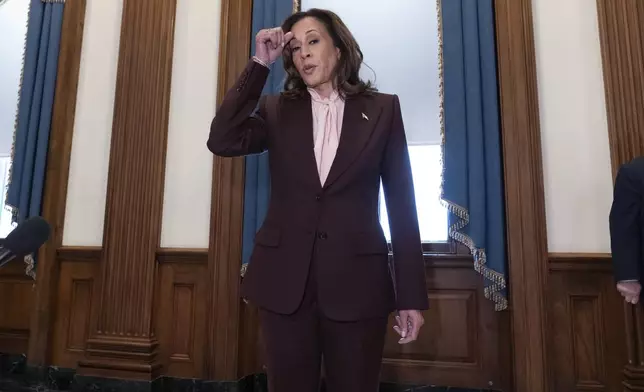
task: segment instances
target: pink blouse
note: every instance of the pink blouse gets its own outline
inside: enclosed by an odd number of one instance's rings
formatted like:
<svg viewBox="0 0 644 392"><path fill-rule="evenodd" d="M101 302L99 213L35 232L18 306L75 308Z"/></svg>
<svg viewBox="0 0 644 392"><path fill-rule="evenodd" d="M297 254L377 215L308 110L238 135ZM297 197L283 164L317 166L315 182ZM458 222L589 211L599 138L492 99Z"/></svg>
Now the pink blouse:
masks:
<svg viewBox="0 0 644 392"><path fill-rule="evenodd" d="M337 91L334 91L329 98L323 98L314 90L309 88L308 90L311 96L313 120L313 129L314 151L321 185L324 185L336 154L339 143L342 125L345 102L340 96Z"/></svg>

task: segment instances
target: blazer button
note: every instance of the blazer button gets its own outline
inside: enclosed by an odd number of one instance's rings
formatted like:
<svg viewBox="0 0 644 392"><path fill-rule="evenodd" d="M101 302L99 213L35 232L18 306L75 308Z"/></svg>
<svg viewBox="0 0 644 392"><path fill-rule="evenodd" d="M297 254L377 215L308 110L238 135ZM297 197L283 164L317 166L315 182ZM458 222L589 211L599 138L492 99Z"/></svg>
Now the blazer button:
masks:
<svg viewBox="0 0 644 392"><path fill-rule="evenodd" d="M321 196L320 195L316 195L315 199L316 201L320 201L321 200Z"/></svg>
<svg viewBox="0 0 644 392"><path fill-rule="evenodd" d="M318 234L318 238L321 240L326 240L328 238L327 233L323 232L319 232Z"/></svg>

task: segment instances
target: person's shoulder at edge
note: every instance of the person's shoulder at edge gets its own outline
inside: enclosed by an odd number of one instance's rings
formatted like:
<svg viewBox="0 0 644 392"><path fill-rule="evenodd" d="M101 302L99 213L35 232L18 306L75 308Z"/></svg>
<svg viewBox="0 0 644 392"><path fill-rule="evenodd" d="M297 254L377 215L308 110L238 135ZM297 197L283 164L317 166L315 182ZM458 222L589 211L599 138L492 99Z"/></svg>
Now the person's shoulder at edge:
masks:
<svg viewBox="0 0 644 392"><path fill-rule="evenodd" d="M623 164L621 168L625 168L628 170L640 170L644 171L644 156L640 156L635 158L628 162Z"/></svg>
<svg viewBox="0 0 644 392"><path fill-rule="evenodd" d="M635 158L630 161L625 163L620 166L618 172L624 174L628 175L629 177L633 177L640 178L640 180L644 182L644 156L640 156Z"/></svg>
<svg viewBox="0 0 644 392"><path fill-rule="evenodd" d="M620 166L617 173L617 180L627 183L631 184L631 189L635 191L640 194L644 194L644 156L640 156L642 157L637 157L628 162L625 163Z"/></svg>

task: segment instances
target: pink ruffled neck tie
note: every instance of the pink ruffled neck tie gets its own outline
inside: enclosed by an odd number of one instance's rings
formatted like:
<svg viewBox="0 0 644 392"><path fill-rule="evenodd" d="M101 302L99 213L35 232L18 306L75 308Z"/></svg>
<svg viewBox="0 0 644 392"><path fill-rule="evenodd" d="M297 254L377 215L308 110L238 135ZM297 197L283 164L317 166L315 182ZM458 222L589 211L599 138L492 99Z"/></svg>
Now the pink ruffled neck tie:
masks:
<svg viewBox="0 0 644 392"><path fill-rule="evenodd" d="M329 173L339 145L340 136L344 106L344 102L336 91L331 94L329 98L322 98L316 91L309 89L312 101L313 124L314 140L314 152L321 184L324 185Z"/></svg>

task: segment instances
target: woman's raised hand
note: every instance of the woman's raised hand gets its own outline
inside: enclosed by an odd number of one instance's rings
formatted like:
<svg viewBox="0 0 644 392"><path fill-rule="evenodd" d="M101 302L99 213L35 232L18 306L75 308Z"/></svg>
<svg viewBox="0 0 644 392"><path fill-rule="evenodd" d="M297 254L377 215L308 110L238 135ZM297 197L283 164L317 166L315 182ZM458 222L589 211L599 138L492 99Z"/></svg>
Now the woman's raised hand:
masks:
<svg viewBox="0 0 644 392"><path fill-rule="evenodd" d="M267 64L272 64L282 53L284 47L290 40L293 36L293 32L284 33L280 26L269 29L264 29L259 31L256 36L256 52L255 56L260 60Z"/></svg>

